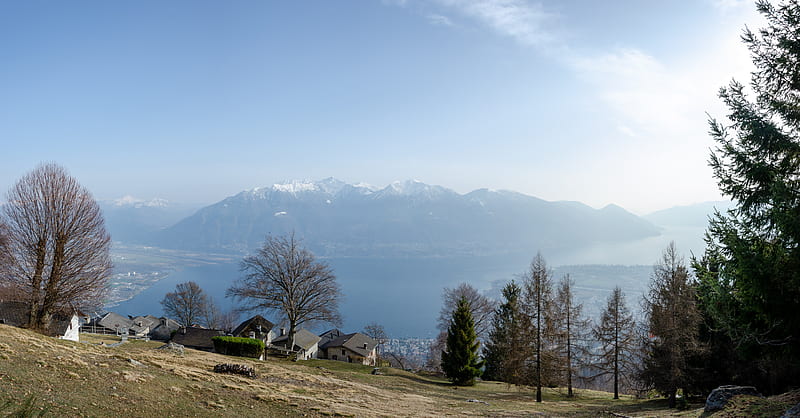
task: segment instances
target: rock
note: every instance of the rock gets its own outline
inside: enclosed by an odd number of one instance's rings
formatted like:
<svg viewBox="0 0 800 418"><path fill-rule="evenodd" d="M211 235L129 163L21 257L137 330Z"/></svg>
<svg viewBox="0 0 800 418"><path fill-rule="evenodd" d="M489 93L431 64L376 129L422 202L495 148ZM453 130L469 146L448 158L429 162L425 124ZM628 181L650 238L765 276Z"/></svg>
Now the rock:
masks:
<svg viewBox="0 0 800 418"><path fill-rule="evenodd" d="M181 356L184 355L184 347L183 345L171 342L168 342L168 343L161 346L156 349L169 351Z"/></svg>
<svg viewBox="0 0 800 418"><path fill-rule="evenodd" d="M796 418L800 417L800 403L798 403L798 404L791 408L786 411L781 417L782 418Z"/></svg>
<svg viewBox="0 0 800 418"><path fill-rule="evenodd" d="M704 412L709 413L723 409L730 398L737 395L747 395L763 397L753 386L747 386L725 385L714 389L708 397L706 401Z"/></svg>
<svg viewBox="0 0 800 418"><path fill-rule="evenodd" d="M132 366L137 367L144 366L144 364L136 360L130 358L127 360Z"/></svg>
<svg viewBox="0 0 800 418"><path fill-rule="evenodd" d="M383 374L380 369L381 368L375 367L371 372L371 374L376 375L383 375Z"/></svg>

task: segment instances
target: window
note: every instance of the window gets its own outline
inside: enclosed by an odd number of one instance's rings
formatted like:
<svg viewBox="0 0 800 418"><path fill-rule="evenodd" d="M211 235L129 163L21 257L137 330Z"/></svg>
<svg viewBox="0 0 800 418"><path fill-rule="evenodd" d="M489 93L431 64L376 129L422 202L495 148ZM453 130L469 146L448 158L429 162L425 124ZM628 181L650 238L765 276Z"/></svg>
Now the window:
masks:
<svg viewBox="0 0 800 418"><path fill-rule="evenodd" d="M346 355L346 352L343 348L342 350L342 354L343 356Z"/></svg>

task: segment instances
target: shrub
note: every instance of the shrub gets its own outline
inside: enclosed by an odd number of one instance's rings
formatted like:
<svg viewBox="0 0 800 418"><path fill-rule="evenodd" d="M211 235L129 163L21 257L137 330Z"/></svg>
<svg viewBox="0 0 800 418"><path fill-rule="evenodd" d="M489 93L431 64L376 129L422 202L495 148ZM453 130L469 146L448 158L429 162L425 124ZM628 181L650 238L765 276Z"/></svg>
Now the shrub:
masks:
<svg viewBox="0 0 800 418"><path fill-rule="evenodd" d="M263 341L256 339L239 337L217 336L212 338L215 351L220 354L245 357L258 358L264 353L265 345Z"/></svg>

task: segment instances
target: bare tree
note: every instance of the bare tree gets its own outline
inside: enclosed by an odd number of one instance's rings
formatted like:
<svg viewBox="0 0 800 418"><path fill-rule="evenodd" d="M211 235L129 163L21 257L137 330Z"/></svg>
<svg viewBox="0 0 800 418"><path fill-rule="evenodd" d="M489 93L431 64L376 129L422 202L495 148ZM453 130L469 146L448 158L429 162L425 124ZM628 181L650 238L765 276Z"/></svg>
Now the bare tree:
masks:
<svg viewBox="0 0 800 418"><path fill-rule="evenodd" d="M227 332L232 332L238 324L239 314L234 310L222 310L215 302L213 298L209 296L207 300L206 308L202 314L206 328L217 329Z"/></svg>
<svg viewBox="0 0 800 418"><path fill-rule="evenodd" d="M338 325L341 321L338 309L341 292L334 273L326 263L318 261L310 251L301 246L296 237L292 234L288 236L267 236L265 243L254 255L244 257L240 268L246 274L227 290L227 294L244 303L238 310L245 311L273 311L282 314L289 323L289 337L294 347L294 334L299 326L308 322L325 322Z"/></svg>
<svg viewBox="0 0 800 418"><path fill-rule="evenodd" d="M661 260L655 265L648 294L643 298L643 306L646 317L649 337L645 342L646 354L642 376L643 380L651 385L669 398L669 407L675 407L677 390L682 387L686 395L689 378L689 361L692 356L700 352L699 331L702 318L697 305L695 290L690 280L689 272L682 257L678 255L676 245L672 241L664 251Z"/></svg>
<svg viewBox="0 0 800 418"><path fill-rule="evenodd" d="M452 289L448 288L444 288L443 293L443 303L438 320L438 327L442 332L448 329L450 321L459 301L462 297L466 298L470 306L476 332L480 340L484 341L488 336L495 307L495 302L483 295L476 289L472 286L466 283L462 283Z"/></svg>
<svg viewBox="0 0 800 418"><path fill-rule="evenodd" d="M441 354L446 348L447 331L440 331L436 338L431 341L428 348L428 355L425 364L426 369L433 372L442 373L441 364Z"/></svg>
<svg viewBox="0 0 800 418"><path fill-rule="evenodd" d="M532 260L528 271L522 275L523 283L523 296L521 306L521 327L527 330L527 339L532 343L530 349L534 361L528 369L528 379L532 385L536 385L536 402L542 402L542 386L554 381L557 355L554 351L555 336L553 329L553 319L554 321L551 274L543 257L540 253Z"/></svg>
<svg viewBox="0 0 800 418"><path fill-rule="evenodd" d="M560 362L562 366L562 375L567 385L569 398L573 396L573 376L575 375L576 361L585 358L586 351L585 346L586 333L589 328L589 321L582 316L582 304L576 304L574 300L574 281L566 274L559 283L555 300L555 330L558 343Z"/></svg>
<svg viewBox="0 0 800 418"><path fill-rule="evenodd" d="M82 186L60 166L51 163L39 166L19 180L9 191L2 213L8 228L8 252L10 259L8 283L22 291L24 300L30 304L29 327L39 330L47 329L51 316L59 310L77 308L89 309L98 306L107 291L112 268L109 254L111 239L106 230L101 210L89 191Z"/></svg>
<svg viewBox="0 0 800 418"><path fill-rule="evenodd" d="M167 293L161 302L165 314L175 318L183 325L187 327L197 324L203 319L207 312L209 302L208 297L201 287L195 281L190 281L177 284L174 292Z"/></svg>
<svg viewBox="0 0 800 418"><path fill-rule="evenodd" d="M384 327L376 322L372 322L364 326L363 333L378 342L377 349L378 356L380 357L380 347L386 343L389 339Z"/></svg>
<svg viewBox="0 0 800 418"><path fill-rule="evenodd" d="M600 323L594 328L593 333L600 345L600 350L597 361L593 365L597 372L593 377L598 378L611 376L613 380L614 399L619 399L619 393L620 381L628 382L633 377L636 367L636 353L638 342L635 330L636 324L625 303L625 297L620 288L616 287L609 296L606 309L602 313Z"/></svg>

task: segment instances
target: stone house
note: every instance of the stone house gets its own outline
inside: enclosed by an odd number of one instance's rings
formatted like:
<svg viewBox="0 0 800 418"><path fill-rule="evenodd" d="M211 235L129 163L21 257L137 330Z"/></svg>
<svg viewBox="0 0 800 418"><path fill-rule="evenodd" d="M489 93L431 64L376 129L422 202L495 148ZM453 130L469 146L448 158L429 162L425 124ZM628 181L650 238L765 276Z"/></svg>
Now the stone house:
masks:
<svg viewBox="0 0 800 418"><path fill-rule="evenodd" d="M226 336L225 332L221 330L201 328L197 327L181 327L174 335L171 340L171 342L182 345L188 348L205 351L214 352L214 347L212 338L216 336Z"/></svg>
<svg viewBox="0 0 800 418"><path fill-rule="evenodd" d="M256 315L244 321L232 331L232 335L236 337L241 337L258 339L264 342L265 346L269 346L277 335L273 330L274 324L260 315Z"/></svg>
<svg viewBox="0 0 800 418"><path fill-rule="evenodd" d="M49 326L45 334L56 338L74 341L79 341L81 322L81 318L80 313L74 310L63 310L52 315ZM0 301L0 324L3 324L18 327L24 327L29 323L30 307L28 303L17 301Z"/></svg>
<svg viewBox="0 0 800 418"><path fill-rule="evenodd" d="M287 351L296 352L296 360L307 360L313 358L317 358L317 354L319 349L319 345L320 337L303 328L300 329L295 332L294 341L294 346L290 348L289 336L285 332L285 328L280 328L280 335L273 340L271 345Z"/></svg>
<svg viewBox="0 0 800 418"><path fill-rule="evenodd" d="M323 341L320 345L320 349L319 358L375 366L377 361L377 349L378 342L365 334L359 333L342 334L339 330L334 329L326 332L321 336Z"/></svg>

